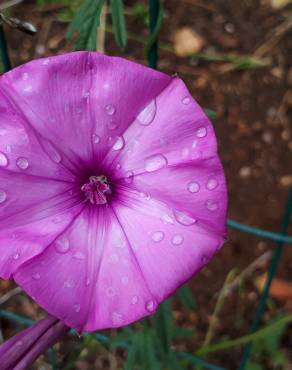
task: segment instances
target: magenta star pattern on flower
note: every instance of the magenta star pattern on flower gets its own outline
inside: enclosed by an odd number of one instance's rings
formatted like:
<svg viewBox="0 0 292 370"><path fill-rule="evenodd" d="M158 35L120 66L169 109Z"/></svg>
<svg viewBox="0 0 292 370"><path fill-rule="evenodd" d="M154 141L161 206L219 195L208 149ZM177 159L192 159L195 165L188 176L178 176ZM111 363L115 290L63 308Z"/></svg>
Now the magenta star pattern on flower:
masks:
<svg viewBox="0 0 292 370"><path fill-rule="evenodd" d="M154 312L159 304L205 265L224 242L226 230L226 188L222 166L217 154L217 145L212 126L203 111L193 99L181 79L164 74L126 60L88 52L77 52L30 62L2 76L0 80L0 275L4 278L12 278L39 304L70 327L87 331L125 325Z"/></svg>

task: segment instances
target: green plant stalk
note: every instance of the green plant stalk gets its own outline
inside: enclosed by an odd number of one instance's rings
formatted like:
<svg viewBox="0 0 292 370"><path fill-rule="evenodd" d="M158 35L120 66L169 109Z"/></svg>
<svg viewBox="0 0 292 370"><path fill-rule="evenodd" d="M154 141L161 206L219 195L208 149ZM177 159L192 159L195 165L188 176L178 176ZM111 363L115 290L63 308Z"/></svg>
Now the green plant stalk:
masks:
<svg viewBox="0 0 292 370"><path fill-rule="evenodd" d="M4 30L3 26L3 22L4 21L0 20L0 50L1 58L3 66L5 72L9 71L11 69L11 65L8 53L7 45Z"/></svg>
<svg viewBox="0 0 292 370"><path fill-rule="evenodd" d="M267 300L269 296L269 291L274 277L276 273L282 252L284 244L283 242L277 242L272 258L267 280L264 287L263 291L256 313L251 329L252 332L254 332L259 328L266 306ZM281 234L286 235L288 230L292 212L292 188L291 188L283 218L282 224L280 230ZM247 366L250 355L252 351L252 345L250 344L245 347L244 351L240 365L239 370L244 370Z"/></svg>
<svg viewBox="0 0 292 370"><path fill-rule="evenodd" d="M266 327L255 332L232 340L223 341L219 343L207 346L208 347L202 347L196 351L196 355L203 356L207 354L225 350L236 347L240 347L246 344L253 342L269 335L273 335L274 330L279 326L286 325L292 322L292 315L290 314L281 319L274 323L267 326Z"/></svg>
<svg viewBox="0 0 292 370"><path fill-rule="evenodd" d="M224 305L226 296L226 292L228 289L229 285L233 280L235 276L236 272L236 269L232 269L228 274L226 278L222 288L219 295L215 306L214 311L211 317L210 322L206 336L203 345L203 347L208 346L211 342L214 336L217 322L218 322L218 318L222 309Z"/></svg>
<svg viewBox="0 0 292 370"><path fill-rule="evenodd" d="M157 32L157 26L159 18L160 8L161 7L160 0L149 0L149 17L150 21L149 28L150 33L149 40L155 32L156 34ZM159 68L158 67L158 47L157 36L155 40L152 44L148 50L147 54L149 66L155 69Z"/></svg>

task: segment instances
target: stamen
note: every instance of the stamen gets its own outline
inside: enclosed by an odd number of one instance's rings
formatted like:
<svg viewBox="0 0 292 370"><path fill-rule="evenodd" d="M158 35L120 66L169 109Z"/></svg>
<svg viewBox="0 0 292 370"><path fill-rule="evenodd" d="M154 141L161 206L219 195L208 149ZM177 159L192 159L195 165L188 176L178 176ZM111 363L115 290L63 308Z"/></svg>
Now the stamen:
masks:
<svg viewBox="0 0 292 370"><path fill-rule="evenodd" d="M89 182L85 184L81 187L81 191L85 192L85 198L91 202L91 204L97 205L106 204L108 201L107 196L111 194L111 190L107 180L106 176L102 175L100 176L92 176L89 178Z"/></svg>

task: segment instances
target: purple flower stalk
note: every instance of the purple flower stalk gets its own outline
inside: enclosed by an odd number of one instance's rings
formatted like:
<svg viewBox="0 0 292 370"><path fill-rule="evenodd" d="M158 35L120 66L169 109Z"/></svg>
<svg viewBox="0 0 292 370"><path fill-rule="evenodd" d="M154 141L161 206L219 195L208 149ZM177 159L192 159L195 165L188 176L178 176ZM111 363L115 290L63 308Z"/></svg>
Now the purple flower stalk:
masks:
<svg viewBox="0 0 292 370"><path fill-rule="evenodd" d="M62 322L49 315L47 317L33 325L33 326L16 335L0 346L0 370L22 370L26 369L45 351L59 340L68 332L69 328L65 326Z"/></svg>
<svg viewBox="0 0 292 370"><path fill-rule="evenodd" d="M222 245L225 239L227 198L224 174L217 152L216 140L212 126L205 114L191 96L181 79L164 74L123 59L87 52L78 52L29 62L0 77L0 276L5 279L13 279L42 307L69 327L82 331L86 331L123 326L154 313L158 305L204 266Z"/></svg>

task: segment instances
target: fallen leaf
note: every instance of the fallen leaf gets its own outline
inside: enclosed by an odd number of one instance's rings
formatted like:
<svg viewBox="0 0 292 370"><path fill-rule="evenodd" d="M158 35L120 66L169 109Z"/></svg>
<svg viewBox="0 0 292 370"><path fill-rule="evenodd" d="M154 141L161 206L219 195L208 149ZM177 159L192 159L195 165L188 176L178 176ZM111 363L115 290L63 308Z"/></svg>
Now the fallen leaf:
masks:
<svg viewBox="0 0 292 370"><path fill-rule="evenodd" d="M291 3L292 3L292 0L271 0L270 3L272 7L272 8L276 9L280 9L286 6Z"/></svg>
<svg viewBox="0 0 292 370"><path fill-rule="evenodd" d="M270 288L270 295L271 297L281 301L288 302L292 301L292 283L279 278L274 278ZM256 278L255 283L256 287L261 293L263 289L267 278L267 274L266 273Z"/></svg>
<svg viewBox="0 0 292 370"><path fill-rule="evenodd" d="M190 56L195 53L200 51L203 47L204 45L204 41L202 37L197 33L190 28L188 27L184 27L175 31L174 38L173 36L174 42L174 47L175 53L177 56L184 57Z"/></svg>

